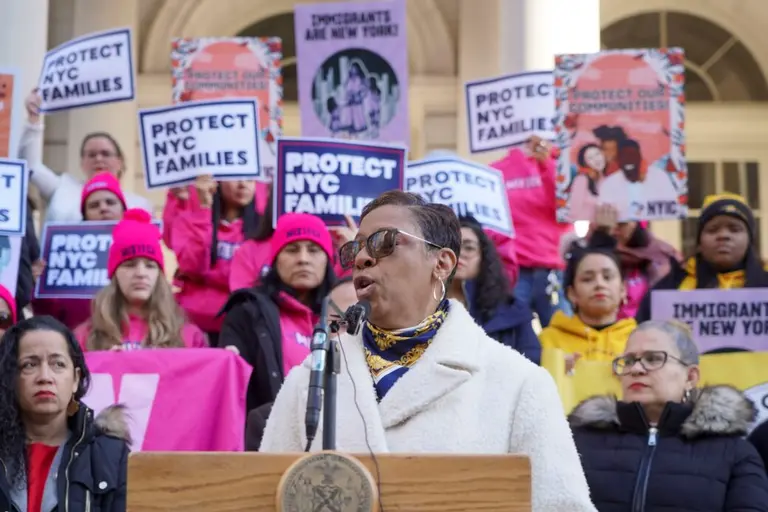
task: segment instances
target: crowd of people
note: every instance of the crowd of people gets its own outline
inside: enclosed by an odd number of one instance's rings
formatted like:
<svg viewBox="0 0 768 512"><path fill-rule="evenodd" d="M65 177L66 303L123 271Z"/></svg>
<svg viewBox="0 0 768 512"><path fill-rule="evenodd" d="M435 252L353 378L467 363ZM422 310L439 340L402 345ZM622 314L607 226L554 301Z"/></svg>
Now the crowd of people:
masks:
<svg viewBox="0 0 768 512"><path fill-rule="evenodd" d="M162 230L153 222L150 201L122 190L119 179L127 169L120 146L109 133L91 133L82 140L81 169L86 181L48 169L38 151L43 125L36 92L27 101L28 119L18 156L26 160L48 222L116 221L108 259L108 284L91 299L35 299L33 289L45 266L31 218L22 244L17 290L0 289L0 445L0 510L125 510L127 464L131 441L123 407L117 404L95 415L82 401L91 382L85 352L210 347L233 351L253 368L245 399L247 451L300 452L307 447L304 420L310 371L310 342L326 296L335 305L329 321L361 299L370 303L370 313L358 335L340 335L344 358L338 384L337 449L348 452L408 452L527 455L531 459L534 511L695 510L768 511L767 434L759 428L748 438L756 408L739 390L725 386L703 387L697 347L686 325L650 319L652 290L762 288L768 280L755 240L756 220L744 198L730 194L708 197L699 216L697 250L686 259L654 236L646 222L620 222L615 206L601 204L585 238L575 237L572 225L556 221L554 154L549 144L536 136L492 165L503 174L516 232L514 240L487 230L472 217L457 217L453 210L397 189L379 196L343 228L328 228L319 217L302 213L284 214L273 224L271 195L252 181L220 181L204 175L191 185L169 189L162 213ZM563 351L566 371L573 372L580 361L610 362L623 390L621 397L597 396L580 403L567 418L551 374L540 365L543 349ZM319 434L310 448L321 449Z"/></svg>

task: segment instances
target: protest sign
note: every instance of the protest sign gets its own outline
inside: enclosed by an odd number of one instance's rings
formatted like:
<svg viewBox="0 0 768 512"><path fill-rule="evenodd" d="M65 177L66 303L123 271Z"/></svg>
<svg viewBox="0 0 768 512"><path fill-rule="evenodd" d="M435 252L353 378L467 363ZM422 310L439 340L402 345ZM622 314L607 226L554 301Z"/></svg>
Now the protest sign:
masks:
<svg viewBox="0 0 768 512"><path fill-rule="evenodd" d="M86 362L91 373L92 385L83 402L97 414L110 405L120 403L127 408L133 451L240 451L244 450L245 396L252 369L241 357L227 350L196 348L139 350L122 352L104 351L86 353ZM187 427L181 436L178 429L180 425Z"/></svg>
<svg viewBox="0 0 768 512"><path fill-rule="evenodd" d="M273 216L275 224L280 215L287 213L311 213L321 218L330 226L346 226L345 213L358 220L364 207L383 192L394 189L402 190L407 150L403 147L365 143L357 143L325 139L297 138L280 138L278 142L277 174L274 183L274 209Z"/></svg>
<svg viewBox="0 0 768 512"><path fill-rule="evenodd" d="M557 217L560 222L592 221L597 204L613 204L618 209L620 220L653 220L685 218L687 214L687 167L685 158L684 105L684 52L681 48L608 50L595 54L557 56L554 74L556 143L560 150L557 165L556 195Z"/></svg>
<svg viewBox="0 0 768 512"><path fill-rule="evenodd" d="M553 126L554 110L553 80L551 71L542 71L514 74L487 80L472 81L465 84L465 88L470 149L472 153L502 149L522 144L534 134L549 140L555 139Z"/></svg>
<svg viewBox="0 0 768 512"><path fill-rule="evenodd" d="M0 284L13 293L17 290L17 286L20 258L22 239L20 236L0 236Z"/></svg>
<svg viewBox="0 0 768 512"><path fill-rule="evenodd" d="M356 2L320 3L296 5L294 10L296 49L298 61L298 81L302 136L315 137L348 138L402 144L410 142L410 125L408 103L408 65L406 9L405 0L389 0L373 2Z"/></svg>
<svg viewBox="0 0 768 512"><path fill-rule="evenodd" d="M8 158L16 153L21 135L22 125L24 121L24 107L23 102L24 92L20 89L21 72L16 69L0 67L0 158Z"/></svg>
<svg viewBox="0 0 768 512"><path fill-rule="evenodd" d="M700 289L687 291L665 290L653 290L651 298L651 318L655 320L677 319L690 325L700 351L704 352L725 348L736 348L757 351L768 351L768 289L748 288L731 290L709 289Z"/></svg>
<svg viewBox="0 0 768 512"><path fill-rule="evenodd" d="M513 237L514 231L503 177L500 171L454 157L448 158L433 158L411 162L407 166L405 176L405 191L419 194L428 202L443 204L451 207L458 216L472 215L485 228Z"/></svg>
<svg viewBox="0 0 768 512"><path fill-rule="evenodd" d="M81 223L46 223L43 228L41 249L42 259L47 263L36 285L36 297L41 299L50 298L67 298L86 299L91 298L110 282L107 273L108 252L112 242L112 231L117 223L109 221L93 221ZM155 225L161 227L159 221L154 221Z"/></svg>
<svg viewBox="0 0 768 512"><path fill-rule="evenodd" d="M139 110L139 127L144 166L145 184L148 189L168 187L192 182L198 175L210 174L218 180L235 179L255 179L262 176L259 157L257 102L252 99L234 99L182 103L174 106Z"/></svg>
<svg viewBox="0 0 768 512"><path fill-rule="evenodd" d="M26 228L28 175L25 161L21 160L0 158L0 235L12 235L24 236Z"/></svg>
<svg viewBox="0 0 768 512"><path fill-rule="evenodd" d="M174 103L227 98L256 98L259 106L259 125L260 163L264 173L257 179L270 181L275 169L277 138L282 135L282 101L283 89L281 75L282 45L280 38L208 37L175 39L172 43L171 55L172 71L172 96Z"/></svg>
<svg viewBox="0 0 768 512"><path fill-rule="evenodd" d="M107 103L132 100L135 96L135 87L130 29L124 28L109 31L94 33L74 39L55 48L46 54L38 86L42 101L40 110L45 113Z"/></svg>

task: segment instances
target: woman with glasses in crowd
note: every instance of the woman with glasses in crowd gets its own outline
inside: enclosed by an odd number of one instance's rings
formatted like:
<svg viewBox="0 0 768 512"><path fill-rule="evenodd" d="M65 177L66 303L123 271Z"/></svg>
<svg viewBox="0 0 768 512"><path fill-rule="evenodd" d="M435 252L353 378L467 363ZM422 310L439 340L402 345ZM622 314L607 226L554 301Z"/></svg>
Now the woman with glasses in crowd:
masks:
<svg viewBox="0 0 768 512"><path fill-rule="evenodd" d="M689 329L684 323L650 321L642 324L632 333L622 354L613 361L613 372L621 381L622 401L612 396L599 396L588 399L576 407L569 417L594 502L600 512L623 511L690 511L705 512L768 511L768 479L763 464L754 447L743 438L755 416L755 408L740 391L728 386L697 387L700 381L699 354Z"/></svg>
<svg viewBox="0 0 768 512"><path fill-rule="evenodd" d="M103 411L94 419L93 411L81 402L89 388L91 377L82 352L71 331L50 316L38 316L20 322L8 330L0 341L0 466L0 510L39 512L87 512L91 511L122 512L126 510L127 462L130 443L127 421L120 406L112 406Z"/></svg>
<svg viewBox="0 0 768 512"><path fill-rule="evenodd" d="M307 214L287 214L280 217L271 240L271 254L268 260L269 270L257 286L233 293L222 310L225 314L219 345L238 352L254 370L250 381L246 399L247 410L273 402L285 378L293 367L300 364L309 355L311 338L320 314L323 299L327 296L335 280L332 264L332 238L321 218Z"/></svg>
<svg viewBox="0 0 768 512"><path fill-rule="evenodd" d="M13 295L8 289L1 285L0 286L0 336L14 324L16 323L17 319L16 303Z"/></svg>
<svg viewBox="0 0 768 512"><path fill-rule="evenodd" d="M545 360L548 356L547 349L559 349L565 353L565 367L567 371L573 370L577 360L594 361L610 361L622 352L628 337L637 324L633 318L619 319L620 306L626 301L626 291L619 259L615 252L608 248L584 247L575 241L566 255L567 266L564 278L564 285L568 299L573 306L574 316L568 316L562 311L556 311L549 326L543 329L539 336Z"/></svg>
<svg viewBox="0 0 768 512"><path fill-rule="evenodd" d="M341 451L356 453L381 452L492 454L520 453L531 458L534 511L593 511L588 489L553 380L547 371L487 335L459 301L446 299L460 253L461 233L458 219L448 206L425 203L418 195L392 190L372 201L363 210L357 236L340 249L340 265L352 271L358 299L370 303L370 313L358 336L341 335L340 345L345 356L338 381L337 447ZM310 369L310 358L288 375L272 409L260 449L265 452L291 452L320 449L322 434L308 440L304 425Z"/></svg>
<svg viewBox="0 0 768 512"><path fill-rule="evenodd" d="M481 225L472 217L461 217L461 248L455 275L448 292L448 297L462 302L476 322L481 326L490 337L516 350L535 363L540 363L541 347L532 325L533 313L522 301L515 299L511 291L506 273L493 243L483 230Z"/></svg>
<svg viewBox="0 0 768 512"><path fill-rule="evenodd" d="M25 159L31 172L30 180L38 189L43 199L47 202L46 215L46 222L79 222L83 218L77 202L72 200L81 194L85 184L68 173L55 173L42 162L42 152L44 127L40 110L41 99L36 89L26 99L28 122L22 134L20 145L19 158ZM80 167L87 181L102 172L108 172L119 180L126 171L126 162L120 145L108 132L94 132L86 135L82 141L80 151ZM152 213L152 205L147 199L127 192L124 198L128 208L140 208Z"/></svg>

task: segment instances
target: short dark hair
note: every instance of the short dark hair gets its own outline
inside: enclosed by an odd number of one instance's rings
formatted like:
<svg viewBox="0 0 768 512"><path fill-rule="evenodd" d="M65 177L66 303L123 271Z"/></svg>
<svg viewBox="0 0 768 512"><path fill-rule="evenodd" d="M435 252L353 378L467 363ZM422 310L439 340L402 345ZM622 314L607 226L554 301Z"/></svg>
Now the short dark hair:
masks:
<svg viewBox="0 0 768 512"><path fill-rule="evenodd" d="M399 206L407 208L413 215L424 239L440 247L452 250L458 259L460 254L461 242L461 228L458 218L452 208L442 204L429 203L417 194L396 190L392 190L382 194L364 207L360 217L361 222L369 214L376 209L385 206ZM448 281L452 280L455 270L455 266L449 277ZM428 250L433 249L430 245L426 245Z"/></svg>
<svg viewBox="0 0 768 512"><path fill-rule="evenodd" d="M641 148L639 144L636 140L632 139L627 139L620 141L618 145L619 150L627 148L630 148L637 149L639 152Z"/></svg>

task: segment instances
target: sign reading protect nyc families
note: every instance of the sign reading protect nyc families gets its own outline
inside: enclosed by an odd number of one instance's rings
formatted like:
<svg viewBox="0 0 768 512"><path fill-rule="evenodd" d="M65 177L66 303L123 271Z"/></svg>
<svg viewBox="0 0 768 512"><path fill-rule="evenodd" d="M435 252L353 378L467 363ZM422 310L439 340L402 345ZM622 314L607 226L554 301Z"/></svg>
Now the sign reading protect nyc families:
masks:
<svg viewBox="0 0 768 512"><path fill-rule="evenodd" d="M692 328L695 339L701 352L725 348L735 348L756 351L768 351L768 289L753 288L731 290L701 289L687 291L663 290L656 290L652 292L651 318L655 320L675 319L688 323Z"/></svg>
<svg viewBox="0 0 768 512"><path fill-rule="evenodd" d="M112 232L117 222L93 221L73 224L63 223L48 223L43 227L41 257L47 263L36 285L36 298L91 298L110 282L107 273L107 264L109 249L112 242ZM154 223L160 227L159 221Z"/></svg>
<svg viewBox="0 0 768 512"><path fill-rule="evenodd" d="M188 102L173 106L142 110L139 113L140 138L143 155L145 182L148 189L174 186L191 182L199 175L208 174L219 180L234 179L259 179L262 172L259 159L258 106L255 99L225 99L210 101Z"/></svg>
<svg viewBox="0 0 768 512"><path fill-rule="evenodd" d="M330 226L346 226L345 215L349 215L357 221L365 206L383 192L395 189L402 190L407 150L403 147L364 143L357 143L326 139L300 138L280 138L277 147L277 173L274 183L274 223L280 215L287 213L311 213L321 218Z"/></svg>
<svg viewBox="0 0 768 512"><path fill-rule="evenodd" d="M458 216L472 215L484 227L512 237L514 232L504 181L501 173L497 170L479 165L457 158L436 158L410 162L406 170L405 190L421 195L426 201L450 206Z"/></svg>
<svg viewBox="0 0 768 512"><path fill-rule="evenodd" d="M550 140L554 139L554 129L553 125L554 111L553 76L552 71L542 71L509 75L487 80L468 82L465 86L470 147L472 153L497 150L522 144L534 135Z"/></svg>
<svg viewBox="0 0 768 512"><path fill-rule="evenodd" d="M90 34L74 39L57 47L46 54L38 86L42 100L41 111L49 112L114 102L131 100L135 97L130 28Z"/></svg>
<svg viewBox="0 0 768 512"><path fill-rule="evenodd" d="M12 159L0 159L0 235L13 236L24 236L26 231L28 174L26 168L25 161Z"/></svg>

